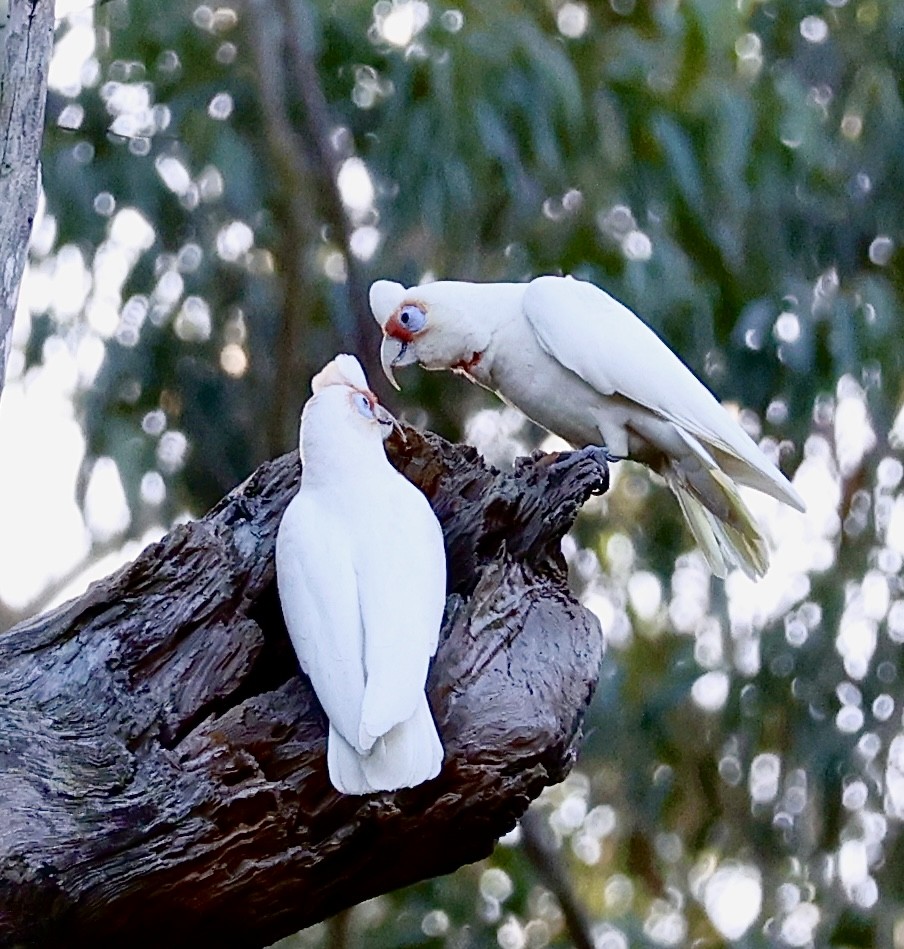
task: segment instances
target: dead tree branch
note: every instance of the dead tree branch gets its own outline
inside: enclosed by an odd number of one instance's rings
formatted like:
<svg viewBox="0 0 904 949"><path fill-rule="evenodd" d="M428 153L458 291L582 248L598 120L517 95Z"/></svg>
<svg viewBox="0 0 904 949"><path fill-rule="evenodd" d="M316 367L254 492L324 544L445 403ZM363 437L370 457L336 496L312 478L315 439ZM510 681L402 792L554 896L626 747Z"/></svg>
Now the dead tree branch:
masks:
<svg viewBox="0 0 904 949"><path fill-rule="evenodd" d="M596 681L603 647L598 623L569 595L559 545L578 508L605 473L583 452L525 462L508 475L486 467L474 451L410 431L389 445L396 465L427 493L443 525L449 560L447 617L427 688L447 754L441 776L412 790L361 797L341 796L332 789L325 772L325 719L289 645L275 589L273 547L279 519L298 482L297 454L268 463L200 520L178 527L131 564L63 607L12 629L0 641L0 945L263 945L371 896L447 871L486 855L545 785L560 781L572 766L584 710Z"/></svg>

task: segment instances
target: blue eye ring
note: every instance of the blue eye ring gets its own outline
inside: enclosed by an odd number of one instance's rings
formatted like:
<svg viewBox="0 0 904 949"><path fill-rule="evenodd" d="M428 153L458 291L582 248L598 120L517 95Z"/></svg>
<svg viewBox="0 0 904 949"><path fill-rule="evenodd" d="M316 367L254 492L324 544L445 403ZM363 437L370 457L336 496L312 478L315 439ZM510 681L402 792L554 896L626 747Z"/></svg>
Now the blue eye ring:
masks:
<svg viewBox="0 0 904 949"><path fill-rule="evenodd" d="M402 328L412 333L416 333L423 329L426 323L426 315L420 307L414 304L407 304L400 309L398 316L398 322Z"/></svg>
<svg viewBox="0 0 904 949"><path fill-rule="evenodd" d="M373 406L369 398L362 392L356 392L353 396L354 403L360 415L368 419L375 419Z"/></svg>

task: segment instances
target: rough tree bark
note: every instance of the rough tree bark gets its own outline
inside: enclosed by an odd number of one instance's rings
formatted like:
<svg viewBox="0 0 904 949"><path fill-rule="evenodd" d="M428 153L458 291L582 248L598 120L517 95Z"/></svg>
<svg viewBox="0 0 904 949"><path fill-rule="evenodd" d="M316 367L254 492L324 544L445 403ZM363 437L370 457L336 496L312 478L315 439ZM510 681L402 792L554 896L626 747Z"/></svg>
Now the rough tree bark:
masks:
<svg viewBox="0 0 904 949"><path fill-rule="evenodd" d="M84 596L8 632L0 644L0 945L263 945L378 893L451 870L486 855L544 786L562 779L573 764L583 713L596 681L603 648L599 624L569 595L559 543L583 500L605 482L606 470L586 451L523 461L509 474L485 466L475 451L407 430L407 443L394 436L388 447L396 465L426 492L444 527L449 565L447 616L427 687L447 755L439 778L411 790L365 797L345 797L332 790L325 771L325 720L288 642L275 589L273 547L279 518L300 477L297 453L266 464L201 520L179 527L116 574L92 586ZM386 601L404 593L404 576Z"/></svg>
<svg viewBox="0 0 904 949"><path fill-rule="evenodd" d="M13 0L8 4L0 1L0 393L3 388L7 361L11 346L13 319L38 197L38 159L43 131L47 78L54 33L54 3L50 0Z"/></svg>

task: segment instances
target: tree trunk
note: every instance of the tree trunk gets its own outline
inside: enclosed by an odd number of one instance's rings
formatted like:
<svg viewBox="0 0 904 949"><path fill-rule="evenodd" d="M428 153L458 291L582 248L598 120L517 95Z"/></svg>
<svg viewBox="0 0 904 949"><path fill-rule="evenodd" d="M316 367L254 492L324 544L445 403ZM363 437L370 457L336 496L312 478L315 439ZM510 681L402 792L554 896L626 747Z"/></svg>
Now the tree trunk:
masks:
<svg viewBox="0 0 904 949"><path fill-rule="evenodd" d="M0 393L3 387L8 356L11 349L12 327L20 283L25 264L28 243L38 198L38 162L43 130L47 78L54 33L54 3L50 0L13 0L0 6Z"/></svg>
<svg viewBox="0 0 904 949"><path fill-rule="evenodd" d="M475 451L408 430L388 443L395 464L428 495L444 527L449 565L447 615L427 687L446 755L440 776L414 789L359 797L341 796L329 785L325 761L325 718L289 644L275 587L273 548L279 520L299 481L297 453L265 464L202 519L177 528L124 569L91 587L82 597L9 631L0 643L0 945L263 945L370 897L485 857L545 785L561 781L574 761L583 713L595 685L603 649L598 622L569 595L559 543L584 499L605 482L606 471L588 451L521 461L510 474L486 467Z"/></svg>

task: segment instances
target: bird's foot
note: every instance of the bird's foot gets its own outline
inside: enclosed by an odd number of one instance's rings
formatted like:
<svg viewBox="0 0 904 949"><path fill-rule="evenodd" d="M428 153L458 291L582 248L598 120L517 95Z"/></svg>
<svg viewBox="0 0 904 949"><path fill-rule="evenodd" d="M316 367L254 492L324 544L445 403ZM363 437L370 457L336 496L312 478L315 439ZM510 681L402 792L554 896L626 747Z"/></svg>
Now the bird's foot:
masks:
<svg viewBox="0 0 904 949"><path fill-rule="evenodd" d="M610 484L610 465L624 459L619 456L614 455L604 446L590 445L581 450L577 453L592 460L598 464L601 470L600 485L592 490L593 495L603 495L608 491Z"/></svg>
<svg viewBox="0 0 904 949"><path fill-rule="evenodd" d="M613 455L603 446L591 445L579 450L562 452L546 453L538 450L532 453L530 458L517 459L515 466L516 471L530 464L553 471L570 468L576 464L586 460L595 463L599 470L599 478L598 485L592 489L591 493L595 495L601 495L607 492L609 487L609 464L623 459Z"/></svg>
<svg viewBox="0 0 904 949"><path fill-rule="evenodd" d="M585 453L587 457L593 458L602 464L610 465L625 460L625 456L619 456L611 453L606 446L590 445L579 451Z"/></svg>

